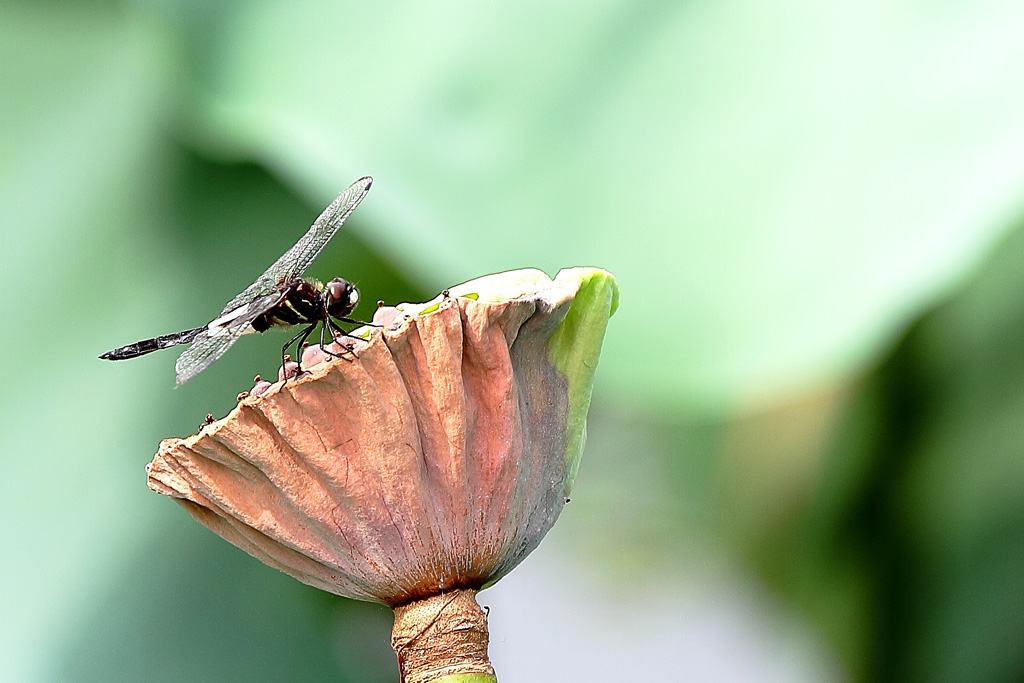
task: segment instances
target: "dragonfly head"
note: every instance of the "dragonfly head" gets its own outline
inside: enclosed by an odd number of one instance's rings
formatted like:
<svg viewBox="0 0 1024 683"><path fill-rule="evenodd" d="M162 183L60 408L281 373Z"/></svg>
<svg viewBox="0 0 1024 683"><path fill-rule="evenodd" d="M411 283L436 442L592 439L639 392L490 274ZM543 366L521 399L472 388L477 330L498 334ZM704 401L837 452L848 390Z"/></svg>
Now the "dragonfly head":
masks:
<svg viewBox="0 0 1024 683"><path fill-rule="evenodd" d="M337 318L347 317L355 308L358 302L359 295L354 285L341 278L335 278L325 285L325 294L327 311L330 316Z"/></svg>

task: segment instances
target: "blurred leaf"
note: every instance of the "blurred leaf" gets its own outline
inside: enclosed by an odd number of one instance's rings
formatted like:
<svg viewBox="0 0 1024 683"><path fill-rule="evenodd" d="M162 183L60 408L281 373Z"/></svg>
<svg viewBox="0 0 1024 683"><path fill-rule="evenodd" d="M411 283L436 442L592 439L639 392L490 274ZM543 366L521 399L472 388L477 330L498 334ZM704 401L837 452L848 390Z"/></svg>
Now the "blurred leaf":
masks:
<svg viewBox="0 0 1024 683"><path fill-rule="evenodd" d="M805 1L782 7L740 1L698 4L603 2L581 7L540 2L496 7L456 2L415 6L307 0L238 5L213 17L184 2L177 5L187 32L202 31L205 57L193 78L199 110L188 109L182 130L213 151L263 161L322 203L362 172L377 175L373 201L360 210L380 231L367 237L433 289L488 272L534 265L551 272L568 265L595 265L611 270L623 286L623 309L609 332L601 382L635 396L724 404L764 400L845 376L885 349L904 322L960 281L1003 228L1024 187L1024 53L1018 49L1024 6L1006 1L891 6L881 2L843 6ZM637 333L656 322L657 334L644 334L644 354L633 353Z"/></svg>
<svg viewBox="0 0 1024 683"><path fill-rule="evenodd" d="M1024 231L1020 228L1005 241L974 284L920 321L870 379L853 403L844 428L838 431L816 504L802 523L798 520L788 531L800 551L777 561L786 568L772 579L812 613L837 645L856 680L1008 683L1024 677L1024 623L1020 618L1024 601L1024 392Z"/></svg>
<svg viewBox="0 0 1024 683"><path fill-rule="evenodd" d="M392 612L383 606L340 599L302 585L282 573L266 567L192 522L181 509L174 509L176 519L163 525L134 561L126 565L110 591L99 599L86 620L92 627L81 630L56 667L54 680L71 682L120 681L180 682L267 681L333 681L359 683L387 682L398 680L397 661L389 646Z"/></svg>
<svg viewBox="0 0 1024 683"><path fill-rule="evenodd" d="M1022 225L1003 243L977 282L925 321L910 345L921 381L922 403L926 410L912 439L907 471L897 492L914 561L909 579L914 633L907 663L908 680L981 681L1018 681L1024 679L1024 620L1024 489L1024 229Z"/></svg>
<svg viewBox="0 0 1024 683"><path fill-rule="evenodd" d="M158 291L144 308L128 285L144 270L157 277L162 246L153 234L154 221L147 209L157 195L155 178L167 167L157 132L165 77L149 27L110 8L84 4L59 11L52 5L5 3L0 10L0 153L0 285L4 293L4 322L0 329L0 366L6 389L0 396L3 429L0 434L4 563L0 564L0 581L5 586L4 618L0 633L0 679L26 681L43 677L52 663L52 649L62 633L77 627L72 616L146 527L150 512L137 504L144 492L129 483L141 474L142 460L131 460L130 451L145 443L150 423L139 407L161 404L124 376L107 373L95 356L105 348L101 326L110 322L107 292L123 291L119 311L143 323L168 300Z"/></svg>

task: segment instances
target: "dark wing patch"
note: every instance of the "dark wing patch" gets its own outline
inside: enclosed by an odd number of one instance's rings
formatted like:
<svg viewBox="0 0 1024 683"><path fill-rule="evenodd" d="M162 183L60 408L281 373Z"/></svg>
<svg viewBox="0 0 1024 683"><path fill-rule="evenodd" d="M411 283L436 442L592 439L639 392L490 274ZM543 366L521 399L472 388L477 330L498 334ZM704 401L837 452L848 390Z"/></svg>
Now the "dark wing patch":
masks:
<svg viewBox="0 0 1024 683"><path fill-rule="evenodd" d="M221 317L257 298L264 296L276 291L293 278L300 277L366 195L372 183L372 178L368 176L355 181L347 188L328 206L304 235L251 285L229 302L222 311Z"/></svg>

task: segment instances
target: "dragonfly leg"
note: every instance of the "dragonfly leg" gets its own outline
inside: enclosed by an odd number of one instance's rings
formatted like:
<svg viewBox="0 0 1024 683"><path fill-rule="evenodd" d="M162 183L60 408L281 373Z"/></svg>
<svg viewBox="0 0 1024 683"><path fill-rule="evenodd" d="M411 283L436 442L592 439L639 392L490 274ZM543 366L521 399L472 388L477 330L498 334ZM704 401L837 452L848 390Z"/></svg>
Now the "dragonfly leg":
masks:
<svg viewBox="0 0 1024 683"><path fill-rule="evenodd" d="M316 326L316 323L306 327L297 334L282 347L282 373L287 381L286 364L286 352L291 345L297 341L296 350L296 360L297 364L296 377L300 376L302 372L301 363L301 344L305 342Z"/></svg>
<svg viewBox="0 0 1024 683"><path fill-rule="evenodd" d="M350 336L333 322L329 317L325 322L324 326L321 330L321 346L327 354L337 358L341 358L347 360L352 360L343 355L346 351L354 356L350 345L346 345L341 343L338 336ZM328 349L324 344L324 327L330 333L332 340L338 347L342 349L342 353L336 353Z"/></svg>
<svg viewBox="0 0 1024 683"><path fill-rule="evenodd" d="M334 330L330 328L326 322L322 324L320 331L320 346L324 353L332 357L337 358L343 357L342 355L335 353L329 349L326 340L326 331L329 331L333 342L337 342L337 338L334 333Z"/></svg>

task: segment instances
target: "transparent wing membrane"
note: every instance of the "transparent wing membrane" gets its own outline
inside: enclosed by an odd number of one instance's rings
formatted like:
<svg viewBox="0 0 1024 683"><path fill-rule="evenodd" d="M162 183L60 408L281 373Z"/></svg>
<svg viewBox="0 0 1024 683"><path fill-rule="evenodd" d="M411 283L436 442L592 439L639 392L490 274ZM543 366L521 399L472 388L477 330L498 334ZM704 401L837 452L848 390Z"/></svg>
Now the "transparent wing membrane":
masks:
<svg viewBox="0 0 1024 683"><path fill-rule="evenodd" d="M176 381L179 385L196 376L219 358L243 335L251 330L251 324L258 316L277 305L285 296L285 292L275 292L259 298L243 306L243 310L237 310L224 325L207 327L197 334L191 345L180 355L175 364Z"/></svg>

